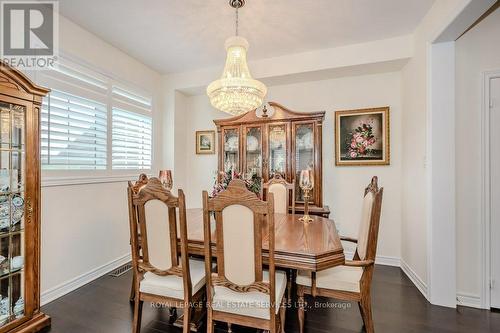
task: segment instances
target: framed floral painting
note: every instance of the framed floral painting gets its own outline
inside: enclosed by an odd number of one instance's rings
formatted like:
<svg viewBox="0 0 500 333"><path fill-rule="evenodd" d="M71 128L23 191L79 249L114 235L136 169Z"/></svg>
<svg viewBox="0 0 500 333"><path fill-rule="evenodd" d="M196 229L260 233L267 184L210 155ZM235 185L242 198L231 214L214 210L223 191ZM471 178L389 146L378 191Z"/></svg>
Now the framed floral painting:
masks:
<svg viewBox="0 0 500 333"><path fill-rule="evenodd" d="M214 154L215 152L215 131L211 130L213 131L196 131L196 154Z"/></svg>
<svg viewBox="0 0 500 333"><path fill-rule="evenodd" d="M336 166L390 165L390 138L389 107L380 107L376 108L339 111L335 112L335 130L336 162Z"/></svg>

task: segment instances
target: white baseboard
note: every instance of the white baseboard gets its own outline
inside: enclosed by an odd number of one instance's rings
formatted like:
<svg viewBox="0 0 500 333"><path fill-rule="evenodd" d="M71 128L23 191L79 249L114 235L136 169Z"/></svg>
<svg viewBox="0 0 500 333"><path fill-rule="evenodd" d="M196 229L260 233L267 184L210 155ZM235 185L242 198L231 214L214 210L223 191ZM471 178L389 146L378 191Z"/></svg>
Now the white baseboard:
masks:
<svg viewBox="0 0 500 333"><path fill-rule="evenodd" d="M385 256L377 255L376 258L375 263L379 265L391 266L395 267L399 267L401 266L401 262L400 258L389 256ZM345 257L348 258L352 258L354 255L354 253L349 251L345 251Z"/></svg>
<svg viewBox="0 0 500 333"><path fill-rule="evenodd" d="M401 268L403 271L412 282L428 301L428 297L427 286L426 284L402 259L401 262Z"/></svg>
<svg viewBox="0 0 500 333"><path fill-rule="evenodd" d="M481 297L477 295L474 295L461 292L457 292L457 305L465 306L470 307L481 309L483 308L482 306Z"/></svg>
<svg viewBox="0 0 500 333"><path fill-rule="evenodd" d="M41 305L44 305L75 290L88 283L131 261L131 254L126 254L112 261L83 274L72 279L62 283L41 293Z"/></svg>

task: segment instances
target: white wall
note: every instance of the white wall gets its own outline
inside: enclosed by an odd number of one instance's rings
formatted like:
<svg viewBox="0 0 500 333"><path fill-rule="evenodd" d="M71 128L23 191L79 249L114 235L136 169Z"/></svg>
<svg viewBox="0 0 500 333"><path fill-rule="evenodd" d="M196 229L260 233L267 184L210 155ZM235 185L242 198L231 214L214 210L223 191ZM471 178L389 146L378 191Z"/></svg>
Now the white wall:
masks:
<svg viewBox="0 0 500 333"><path fill-rule="evenodd" d="M457 289L459 294L477 300L481 295L481 201L481 134L482 72L492 70L500 70L500 9L496 11L462 37L456 41L456 144L456 179L457 255L460 259L457 264Z"/></svg>
<svg viewBox="0 0 500 333"><path fill-rule="evenodd" d="M79 185L70 185L42 188L42 252L41 265L42 301L46 302L54 298L103 272L113 266L125 261L130 252L126 192L126 182ZM115 78L131 84L152 93L154 99L153 116L155 137L153 169L155 174L161 163L161 85L161 76L149 68L61 16L60 21L60 43L61 53L66 56L88 64ZM42 174L42 182L47 179L46 174ZM97 270L104 266L104 271ZM135 175L140 172L130 172Z"/></svg>
<svg viewBox="0 0 500 333"><path fill-rule="evenodd" d="M430 213L429 201L432 197L430 190L433 188L428 186L430 174L427 163L427 150L429 143L428 123L430 80L430 70L429 47L471 0L438 0L424 18L414 33L414 52L413 56L403 70L402 82L403 118L402 122L403 140L403 167L402 229L401 240L402 248L401 252L402 267L425 296L429 296L428 290L430 270L428 257L434 244L429 239L430 225L432 221Z"/></svg>
<svg viewBox="0 0 500 333"><path fill-rule="evenodd" d="M323 172L324 204L328 205L332 212L331 216L335 221L342 234L357 236L363 190L373 176L378 174L381 185L385 187L379 243L378 255L400 259L402 156L401 146L402 135L401 124L402 118L400 72L387 73L363 76L358 76L269 87L268 100L275 101L296 111L327 111L323 126ZM370 107L391 106L391 166L356 167L336 167L334 163L334 111L338 110ZM187 198L188 207L201 207L201 192L212 187L217 166L217 155L195 155L195 131L214 129L213 119L220 119L228 116L211 108L206 95L187 97L185 108L187 112L186 116L185 145L187 149L185 168L187 175L184 188Z"/></svg>

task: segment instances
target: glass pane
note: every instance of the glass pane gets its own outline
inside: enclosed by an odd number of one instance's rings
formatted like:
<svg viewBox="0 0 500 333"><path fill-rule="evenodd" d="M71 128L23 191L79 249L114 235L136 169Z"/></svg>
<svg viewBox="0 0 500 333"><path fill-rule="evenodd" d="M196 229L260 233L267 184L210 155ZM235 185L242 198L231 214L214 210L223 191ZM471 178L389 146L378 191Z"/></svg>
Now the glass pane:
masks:
<svg viewBox="0 0 500 333"><path fill-rule="evenodd" d="M8 275L10 272L10 260L9 256L10 244L10 236L7 234L0 237L0 274L1 276ZM2 294L2 296L7 296L7 294Z"/></svg>
<svg viewBox="0 0 500 333"><path fill-rule="evenodd" d="M24 198L25 182L25 108L17 105L10 105L8 110L0 109L0 212L0 327L24 315L24 257L25 243L23 230L24 226L25 202Z"/></svg>
<svg viewBox="0 0 500 333"><path fill-rule="evenodd" d="M18 151L12 151L11 160L12 160L11 181L11 192L18 192L23 190L24 186L24 174L25 160L25 156L24 152Z"/></svg>
<svg viewBox="0 0 500 333"><path fill-rule="evenodd" d="M10 299L9 295L10 287L10 276L6 276L0 279L0 326L2 326L8 322L11 315L10 310Z"/></svg>
<svg viewBox="0 0 500 333"><path fill-rule="evenodd" d="M10 208L11 216L10 214L11 231L21 231L24 227L24 216L25 206L24 193L17 194L13 194L10 203Z"/></svg>
<svg viewBox="0 0 500 333"><path fill-rule="evenodd" d="M10 215L11 209L10 211L11 205L10 196L8 195L0 195L0 231L1 233L8 232L8 230L10 223Z"/></svg>
<svg viewBox="0 0 500 333"><path fill-rule="evenodd" d="M262 177L262 136L260 126L255 128L248 128L246 135L246 174L245 176L249 178L254 175L257 175L258 177Z"/></svg>
<svg viewBox="0 0 500 333"><path fill-rule="evenodd" d="M227 171L231 170L234 171L239 171L239 134L237 129L229 129L224 131L224 170Z"/></svg>
<svg viewBox="0 0 500 333"><path fill-rule="evenodd" d="M295 168L296 172L295 176L296 182L296 201L303 201L303 195L302 191L299 186L300 171L308 169L314 170L314 132L312 124L302 124L296 126L296 135L295 139L296 155L296 164ZM312 201L314 189L310 192L311 199L308 201Z"/></svg>
<svg viewBox="0 0 500 333"><path fill-rule="evenodd" d="M12 111L12 148L20 149L24 144L24 130L25 124L24 113L24 109L19 106L13 106Z"/></svg>
<svg viewBox="0 0 500 333"><path fill-rule="evenodd" d="M10 164L10 157L11 155L9 150L2 150L0 153L0 193L8 193L10 190L10 177L11 173Z"/></svg>
<svg viewBox="0 0 500 333"><path fill-rule="evenodd" d="M0 103L0 147L3 148L9 148L10 142L10 105L4 103Z"/></svg>
<svg viewBox="0 0 500 333"><path fill-rule="evenodd" d="M273 126L269 126L269 175L271 179L275 174L279 174L285 178L286 168L286 125L277 125Z"/></svg>
<svg viewBox="0 0 500 333"><path fill-rule="evenodd" d="M16 319L21 318L24 314L24 272L20 271L13 274L11 281L12 290L11 297L11 309L12 319Z"/></svg>

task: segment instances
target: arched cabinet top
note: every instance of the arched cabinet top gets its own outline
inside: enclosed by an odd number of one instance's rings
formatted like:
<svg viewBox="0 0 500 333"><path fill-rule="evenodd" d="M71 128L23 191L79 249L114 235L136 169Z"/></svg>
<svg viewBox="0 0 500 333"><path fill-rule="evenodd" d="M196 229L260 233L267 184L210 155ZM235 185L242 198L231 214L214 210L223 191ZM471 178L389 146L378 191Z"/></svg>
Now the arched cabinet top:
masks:
<svg viewBox="0 0 500 333"><path fill-rule="evenodd" d="M40 103L42 98L51 90L40 86L39 86L34 83L24 74L18 70L11 67L0 61L0 93L6 95L26 100Z"/></svg>
<svg viewBox="0 0 500 333"><path fill-rule="evenodd" d="M232 126L250 123L261 123L285 121L317 121L321 123L323 120L325 115L325 111L315 112L303 112L293 111L275 102L271 102L267 103L275 110L267 117L258 117L255 109L244 114L236 116L230 118L214 120L214 122L218 129L224 126Z"/></svg>

